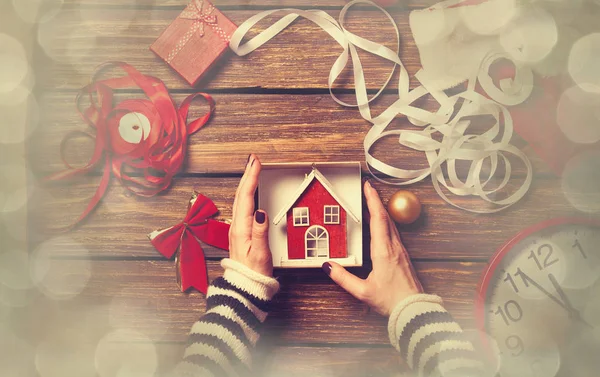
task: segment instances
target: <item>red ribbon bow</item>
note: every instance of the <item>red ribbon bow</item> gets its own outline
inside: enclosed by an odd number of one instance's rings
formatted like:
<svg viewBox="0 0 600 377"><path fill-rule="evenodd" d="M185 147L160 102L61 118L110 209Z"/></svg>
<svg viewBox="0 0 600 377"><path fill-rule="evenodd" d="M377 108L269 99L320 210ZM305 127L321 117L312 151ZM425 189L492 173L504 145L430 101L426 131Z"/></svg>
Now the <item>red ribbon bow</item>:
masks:
<svg viewBox="0 0 600 377"><path fill-rule="evenodd" d="M194 192L190 200L187 214L182 222L169 228L153 232L148 236L156 249L164 256L170 259L179 248L177 274L180 287L183 293L191 287L205 294L207 293L208 285L207 269L203 251L199 241L225 250L229 248L228 236L230 225L225 223L210 219L219 212L214 203L208 198L201 194Z"/></svg>
<svg viewBox="0 0 600 377"><path fill-rule="evenodd" d="M58 181L90 172L103 162L104 170L98 189L83 212L73 224L65 229L70 229L86 217L97 205L105 193L111 178L111 170L121 184L136 195L145 196L152 196L166 189L170 184L174 175L179 171L184 161L187 145L187 137L196 132L210 119L215 107L214 101L210 95L203 93L198 93L188 96L178 109L163 82L155 77L143 75L130 65L120 62L111 62L101 66L98 70L110 65L118 66L125 71L126 76L98 81L94 80L77 94L77 107L80 115L85 122L96 129L95 135L82 131L68 133L61 143L61 158L68 169L46 177L45 181ZM66 142L73 137L82 135L94 139L95 145L92 157L84 167L76 168L67 163L64 154ZM189 108L193 100L201 95L210 105L210 112L186 125ZM129 99L114 105L114 89L139 88L146 94L147 99ZM141 129L137 135L139 140L125 140L122 119L126 116L140 123L130 125L134 133ZM84 110L80 109L81 99L86 94L89 98L89 107Z"/></svg>
<svg viewBox="0 0 600 377"><path fill-rule="evenodd" d="M214 10L214 6L210 5L208 9L204 13L203 10L204 1L200 0L193 0L186 9L180 16L182 18L189 19L194 21L201 22L208 24L213 24L213 25L217 23L217 19L216 15L211 14ZM203 29L200 29L200 36L203 36L204 32Z"/></svg>

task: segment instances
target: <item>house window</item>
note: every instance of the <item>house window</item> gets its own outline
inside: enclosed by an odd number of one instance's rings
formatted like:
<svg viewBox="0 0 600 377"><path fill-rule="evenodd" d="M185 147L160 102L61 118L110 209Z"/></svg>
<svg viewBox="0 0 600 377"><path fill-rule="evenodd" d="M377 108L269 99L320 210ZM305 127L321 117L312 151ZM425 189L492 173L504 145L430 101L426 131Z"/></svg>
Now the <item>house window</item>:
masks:
<svg viewBox="0 0 600 377"><path fill-rule="evenodd" d="M340 222L340 207L336 205L335 206L331 205L328 205L324 206L324 223L327 224L339 224Z"/></svg>
<svg viewBox="0 0 600 377"><path fill-rule="evenodd" d="M320 226L315 225L307 229L305 236L305 242L306 254L307 258L318 258L322 257L326 258L329 257L329 236L326 229Z"/></svg>
<svg viewBox="0 0 600 377"><path fill-rule="evenodd" d="M308 226L309 224L309 211L308 207L298 207L293 209L293 220L294 226Z"/></svg>

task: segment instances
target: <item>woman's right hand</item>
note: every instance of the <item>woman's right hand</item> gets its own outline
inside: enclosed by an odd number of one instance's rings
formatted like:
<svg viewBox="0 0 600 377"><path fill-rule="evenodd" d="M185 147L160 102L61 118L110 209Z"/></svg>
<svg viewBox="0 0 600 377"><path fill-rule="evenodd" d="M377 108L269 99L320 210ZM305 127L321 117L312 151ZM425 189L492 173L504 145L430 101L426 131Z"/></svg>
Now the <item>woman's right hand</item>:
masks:
<svg viewBox="0 0 600 377"><path fill-rule="evenodd" d="M381 315L389 316L396 305L406 298L414 294L423 293L423 289L414 270L408 254L401 241L397 228L390 218L377 192L367 181L364 186L364 193L370 215L371 251L371 257L373 268L367 279L361 279L350 273L343 267L336 263L331 261L323 264L323 270L340 286L358 299L366 303Z"/></svg>

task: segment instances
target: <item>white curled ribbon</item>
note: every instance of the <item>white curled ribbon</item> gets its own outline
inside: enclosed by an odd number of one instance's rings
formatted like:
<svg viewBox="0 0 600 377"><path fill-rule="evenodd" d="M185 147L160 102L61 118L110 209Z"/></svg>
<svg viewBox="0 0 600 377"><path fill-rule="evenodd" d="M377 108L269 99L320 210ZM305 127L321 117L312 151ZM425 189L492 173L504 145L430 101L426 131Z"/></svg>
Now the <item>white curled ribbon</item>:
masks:
<svg viewBox="0 0 600 377"><path fill-rule="evenodd" d="M408 185L421 181L430 176L435 190L444 201L458 208L477 213L491 213L500 211L519 201L529 189L532 179L532 166L526 155L510 143L513 132L512 118L504 105L515 105L521 103L529 97L533 88L533 75L530 69L515 65L517 70L514 78L501 80L497 88L489 74L490 66L499 59L511 60L506 54L494 53L485 57L477 76L469 80L466 91L450 96L442 91L433 89L421 71L415 75L421 85L410 91L409 75L399 57L400 34L396 24L390 14L382 8L368 0L355 0L350 2L341 10L338 21L322 10L277 9L261 12L245 21L231 37L230 47L239 56L247 55L276 36L299 17L306 18L319 26L344 49L331 68L328 80L329 92L334 101L343 106L358 108L362 117L373 125L364 139L366 165L375 179L393 185ZM351 33L344 27L346 15L349 9L356 4L368 4L380 10L391 21L397 38L395 51ZM407 170L385 163L371 155L370 150L377 141L390 136L397 137L401 145L425 153L429 168ZM376 94L369 98L362 67L357 48L395 63L386 81ZM399 66L398 99L378 116L372 117L369 104L385 90L394 73L396 66ZM339 99L333 92L333 85L350 60L352 61L356 104L349 104ZM527 175L520 187L505 198L496 200L492 197L505 188L511 177L512 169L506 153L515 155L527 167ZM243 38L255 24L274 13L285 13L283 17L244 44L240 44ZM466 133L471 121L467 118L478 115L488 115L495 119L494 125L481 134ZM457 196L477 196L490 204L490 208L479 209L462 206L449 198L443 188ZM404 115L413 125L423 128L416 130L385 130L397 115ZM432 96L440 105L437 111L433 112L411 105L426 95ZM460 180L455 163L461 160L470 162L466 179ZM498 185L493 180L502 165L504 169L504 176ZM485 97L474 90L477 81L491 99ZM374 174L373 169L395 180L391 181ZM482 177L485 161L490 170ZM492 183L496 185L492 188L486 188ZM443 169L444 163L446 167L446 176Z"/></svg>

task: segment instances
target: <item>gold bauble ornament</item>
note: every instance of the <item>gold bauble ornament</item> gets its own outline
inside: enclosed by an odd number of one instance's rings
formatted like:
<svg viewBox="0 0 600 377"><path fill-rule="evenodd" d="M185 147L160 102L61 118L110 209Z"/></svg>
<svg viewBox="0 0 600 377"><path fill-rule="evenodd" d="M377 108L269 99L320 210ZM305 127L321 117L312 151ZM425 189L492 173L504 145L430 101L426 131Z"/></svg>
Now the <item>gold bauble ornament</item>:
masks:
<svg viewBox="0 0 600 377"><path fill-rule="evenodd" d="M422 207L420 202L416 195L409 191L403 190L398 191L389 199L387 208L391 217L396 223L405 225L410 224L417 220L420 216Z"/></svg>

